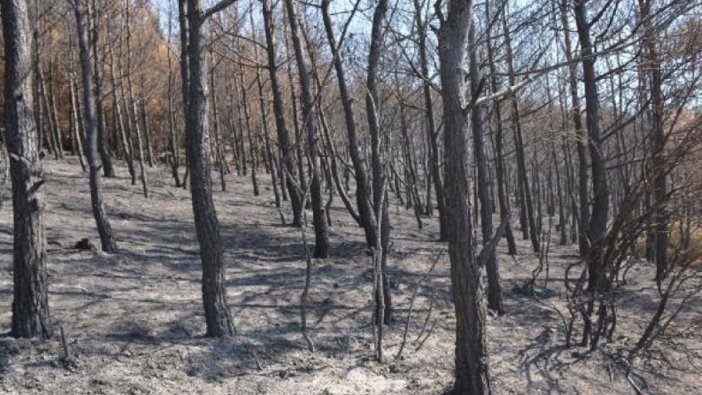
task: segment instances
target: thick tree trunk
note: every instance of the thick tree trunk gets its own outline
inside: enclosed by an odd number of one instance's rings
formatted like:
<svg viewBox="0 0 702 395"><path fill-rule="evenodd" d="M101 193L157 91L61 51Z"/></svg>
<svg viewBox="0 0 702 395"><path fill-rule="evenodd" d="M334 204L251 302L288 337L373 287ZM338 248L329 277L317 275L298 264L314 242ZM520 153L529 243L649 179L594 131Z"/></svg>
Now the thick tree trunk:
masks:
<svg viewBox="0 0 702 395"><path fill-rule="evenodd" d="M10 168L12 183L13 215L13 293L11 335L15 337L51 337L52 333L48 301L48 283L43 216L44 200L41 189L45 180L42 172L32 107L33 103L31 50L33 44L26 0L3 0L0 4L0 13L2 17L5 68L4 139L10 155Z"/></svg>
<svg viewBox="0 0 702 395"><path fill-rule="evenodd" d="M473 16L473 2L469 0L448 0L446 17L439 30L439 54L444 116L445 178L447 211L451 214L448 221L452 292L456 318L455 379L453 393L463 395L483 395L491 393L490 386L485 328L486 324L486 310L482 280L482 268L476 259L472 240L473 236L470 200L469 175L468 171L470 167L467 149L468 124L466 111L463 107L467 101L465 97L466 90L463 63L467 56L466 49L469 30Z"/></svg>
<svg viewBox="0 0 702 395"><path fill-rule="evenodd" d="M589 136L593 191L593 205L588 234L590 242L590 246L588 255L589 289L593 292L601 292L605 274L603 256L609 209L609 195L606 174L606 169L600 125L600 107L595 66L595 59L590 37L590 25L587 19L586 0L576 2L574 8L576 25L580 41L586 106L586 123Z"/></svg>
<svg viewBox="0 0 702 395"><path fill-rule="evenodd" d="M212 185L206 136L208 127L206 113L207 90L204 74L206 70L201 30L204 19L200 0L186 0L179 0L181 29L186 31L187 41L182 43L184 49L180 57L188 59L182 63L183 85L184 104L187 156L189 169L193 211L197 236L199 244L202 269L202 282L203 302L208 336L216 336L233 335L234 330L226 295L223 250L218 220L212 196Z"/></svg>

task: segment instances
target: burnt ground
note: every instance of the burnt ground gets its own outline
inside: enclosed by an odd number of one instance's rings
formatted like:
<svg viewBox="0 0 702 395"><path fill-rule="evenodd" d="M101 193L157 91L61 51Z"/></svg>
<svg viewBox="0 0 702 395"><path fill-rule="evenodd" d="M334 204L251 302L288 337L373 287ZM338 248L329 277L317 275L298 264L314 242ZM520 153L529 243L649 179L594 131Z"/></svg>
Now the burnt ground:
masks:
<svg viewBox="0 0 702 395"><path fill-rule="evenodd" d="M336 198L332 207L331 258L314 262L308 320L317 352L308 352L300 332L299 299L304 281L304 252L299 229L281 226L279 213L272 203L269 177L261 173L262 196L253 197L249 177L228 176L228 191L214 193L226 252L228 297L237 330L236 336L219 339L206 338L200 298L200 269L188 190L173 188L166 169L149 169L152 196L145 200L138 185L130 186L125 166L118 167L119 178L104 180L105 203L120 250L111 254L72 248L78 240L88 237L98 244L90 208L87 178L73 158L65 162L46 161L46 228L50 281L50 307L57 335L48 343L0 337L0 393L99 394L439 394L452 383L454 325L445 243L438 243L437 218L424 219L425 228L419 230L411 211L392 203L391 220L393 225L390 267L396 321L386 329L385 365L373 361L371 314L371 271L361 232ZM542 274L537 299L522 291L538 261L521 239L517 257L509 257L502 243L498 249L507 315L488 318L489 353L493 388L497 394L633 394L622 367L609 357L633 346L658 302L650 267L628 273L628 284L622 292L616 341L597 352L564 347L562 314L567 314L563 288L564 268L576 259L574 246L551 246L549 280L544 290ZM702 299L694 297L665 337L635 363L633 380L648 394L702 394L702 335ZM6 190L0 216L0 332L9 332L12 294L12 213ZM439 263L419 288L412 312L402 359L394 360L402 340L411 294L436 258ZM63 327L72 358L71 364L64 363L58 327Z"/></svg>

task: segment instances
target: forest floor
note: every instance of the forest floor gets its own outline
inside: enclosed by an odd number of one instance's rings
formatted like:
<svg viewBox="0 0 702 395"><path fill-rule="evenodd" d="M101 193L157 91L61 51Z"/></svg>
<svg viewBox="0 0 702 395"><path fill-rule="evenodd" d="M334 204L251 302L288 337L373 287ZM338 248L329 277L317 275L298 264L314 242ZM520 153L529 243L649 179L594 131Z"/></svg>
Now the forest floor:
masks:
<svg viewBox="0 0 702 395"><path fill-rule="evenodd" d="M204 320L201 303L200 270L189 191L174 187L166 169L148 169L151 197L145 200L138 185L130 185L125 167L118 166L118 178L104 180L105 204L120 250L110 254L72 248L78 240L88 237L99 246L90 207L88 181L73 157L65 161L46 160L46 222L51 314L57 334L51 341L16 340L0 336L0 393L106 394L440 394L451 386L454 345L454 316L450 296L446 244L438 242L437 217L423 219L425 227L419 231L412 212L394 204L391 210L392 246L389 262L396 321L386 329L384 365L373 361L370 260L365 251L362 233L337 199L332 207L331 258L314 262L308 320L317 351L309 352L301 335L299 300L304 281L304 253L299 229L281 226L279 213L272 203L269 175L259 174L262 196L254 198L249 177L228 175L228 191L214 193L225 249L228 298L237 330L236 336L219 339L204 338ZM634 394L622 368L610 356L632 347L658 303L651 271L644 269L628 274L629 284L622 293L615 341L596 353L577 347L565 349L561 313L567 314L563 289L564 268L577 259L574 247L551 246L548 289L542 289L544 273L537 284L538 300L521 290L539 261L524 241L519 240L517 257L507 256L504 242L497 247L507 315L487 318L492 386L496 394ZM660 341L634 365L635 381L648 394L702 394L702 298L697 296ZM12 215L6 190L0 215L0 333L9 332L12 294ZM411 295L436 258L439 263L419 289L413 308L402 359L394 360L403 337ZM63 365L59 327L63 328L74 363ZM426 320L425 340L416 341Z"/></svg>

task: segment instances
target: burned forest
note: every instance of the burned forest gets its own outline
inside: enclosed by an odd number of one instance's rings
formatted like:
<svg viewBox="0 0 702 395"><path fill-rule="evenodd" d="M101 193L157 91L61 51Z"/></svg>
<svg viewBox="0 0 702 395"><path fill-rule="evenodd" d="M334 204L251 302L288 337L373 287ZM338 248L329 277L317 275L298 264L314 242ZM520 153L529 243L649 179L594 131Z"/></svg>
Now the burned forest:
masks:
<svg viewBox="0 0 702 395"><path fill-rule="evenodd" d="M0 123L0 393L15 394L602 394L701 394L702 385L702 1L691 0L1 0Z"/></svg>

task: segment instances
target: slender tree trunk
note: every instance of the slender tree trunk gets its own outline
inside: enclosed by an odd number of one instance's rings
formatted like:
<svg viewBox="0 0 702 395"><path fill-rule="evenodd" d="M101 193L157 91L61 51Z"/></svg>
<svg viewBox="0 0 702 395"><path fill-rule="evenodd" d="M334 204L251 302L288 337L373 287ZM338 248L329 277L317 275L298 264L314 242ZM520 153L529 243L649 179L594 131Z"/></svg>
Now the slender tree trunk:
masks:
<svg viewBox="0 0 702 395"><path fill-rule="evenodd" d="M289 195L293 212L293 217L292 226L302 226L302 214L301 197L295 187L295 183L291 177L295 177L296 172L295 167L295 159L294 154L285 120L285 110L282 93L278 77L278 65L275 52L275 47L273 18L269 0L262 0L263 14L267 47L268 67L270 78L273 97L273 102L279 146L281 150L281 169L283 169L282 176L286 182L288 195Z"/></svg>
<svg viewBox="0 0 702 395"><path fill-rule="evenodd" d="M539 235L534 214L531 189L527 172L523 140L522 135L519 103L516 94L511 95L512 111L512 117L514 133L515 148L517 160L518 176L520 188L524 193L520 197L520 203L522 207L526 211L528 223L530 240L534 252L539 252L540 248ZM503 25L503 30L505 37L506 59L508 68L509 80L510 86L514 86L516 82L515 73L513 63L513 57L507 11L506 8L502 19Z"/></svg>
<svg viewBox="0 0 702 395"><path fill-rule="evenodd" d="M26 0L1 0L0 7L3 33L5 70L4 93L4 139L8 149L12 184L13 214L13 291L11 336L29 338L34 337L51 338L52 332L48 301L48 277L46 263L44 224L43 220L44 200L41 188L45 181L42 170L32 108L33 104L31 51L33 44Z"/></svg>
<svg viewBox="0 0 702 395"><path fill-rule="evenodd" d="M120 101L118 95L113 44L111 44L109 48L110 66L110 89L112 93L112 103L113 123L118 130L124 153L127 164L132 186L136 184L136 172L133 159L133 148L130 141L122 115ZM109 32L111 29L107 29L108 33L108 41L113 41ZM120 68L120 77L121 75L121 66Z"/></svg>
<svg viewBox="0 0 702 395"><path fill-rule="evenodd" d="M210 86L212 118L214 137L214 145L210 148L215 150L215 151L222 192L226 192L226 182L225 175L226 171L225 160L225 154L222 140L220 136L219 125L219 121L217 107L217 100L215 80L215 70L214 66L210 68ZM214 65L213 55L210 51L210 58Z"/></svg>
<svg viewBox="0 0 702 395"><path fill-rule="evenodd" d="M54 62L50 63L49 73L51 76L49 83L49 91L47 96L48 102L49 107L47 108L48 114L47 114L50 119L53 126L53 134L55 137L55 142L57 151L60 159L64 159L63 144L62 133L61 128L58 117L58 112L56 107L55 94L54 89L55 83L53 75L53 63Z"/></svg>
<svg viewBox="0 0 702 395"><path fill-rule="evenodd" d="M153 144L150 125L149 118L146 94L145 89L144 82L144 78L143 73L140 77L140 96L139 103L140 101L142 124L143 124L145 141L146 143L146 156L149 167L154 167L154 161Z"/></svg>
<svg viewBox="0 0 702 395"><path fill-rule="evenodd" d="M421 5L419 0L413 0L416 18L417 28L417 42L419 54L420 68L422 75L422 90L424 101L426 121L426 129L430 144L428 150L430 166L430 174L436 197L440 223L440 241L446 241L448 236L447 233L447 216L449 215L446 211L444 190L441 175L439 155L438 132L435 125L432 95L429 81L430 75L429 71L426 40L427 38L427 26L428 22L422 19ZM427 202L428 206L432 202Z"/></svg>
<svg viewBox="0 0 702 395"><path fill-rule="evenodd" d="M42 76L40 72L41 50L41 45L39 33L41 26L40 10L39 8L40 0L34 0L32 6L34 9L34 13L33 20L29 20L32 26L32 39L34 43L31 48L32 52L32 65L34 76L34 94L41 96L41 78ZM35 121L38 135L37 144L40 151L43 149L45 136L44 126L42 116L42 102L41 97L37 98L34 98Z"/></svg>
<svg viewBox="0 0 702 395"><path fill-rule="evenodd" d="M342 105L344 112L350 158L353 166L356 185L356 202L360 219L366 238L367 247L375 247L376 237L371 204L370 188L363 156L359 146L357 131L352 102L347 85L343 63L343 59L339 52L339 48L335 39L329 9L330 0L322 0L322 13L327 39L332 52L335 71Z"/></svg>
<svg viewBox="0 0 702 395"><path fill-rule="evenodd" d="M493 229L492 218L492 202L490 194L490 183L487 154L485 146L483 120L483 105L474 105L471 109L471 122L475 160L478 176L478 185L477 192L480 202L481 229L483 245L487 245L492 238ZM502 289L500 284L498 264L495 252L491 250L486 257L486 263L488 283L488 307L501 315L504 311L502 299ZM480 65L477 56L474 21L470 20L471 25L468 36L469 56L470 89L472 97L476 97L480 94L479 85L482 77L479 69Z"/></svg>
<svg viewBox="0 0 702 395"><path fill-rule="evenodd" d="M102 251L111 252L116 250L117 246L112 233L112 229L104 209L102 198L102 190L101 177L97 163L97 138L98 131L95 110L95 102L93 82L93 72L91 62L91 52L85 23L86 17L89 24L92 18L89 4L82 5L85 0L74 0L74 9L80 54L80 63L82 75L85 129L84 147L88 163L90 178L91 204L102 246Z"/></svg>
<svg viewBox="0 0 702 395"><path fill-rule="evenodd" d="M46 85L44 76L43 67L40 59L37 68L37 75L39 92L38 92L41 105L39 106L40 112L39 116L47 122L42 122L42 131L48 143L49 152L54 154L54 159L58 160L60 158L58 144L54 131L53 118L49 116L50 110L48 95L46 91Z"/></svg>
<svg viewBox="0 0 702 395"><path fill-rule="evenodd" d="M315 105L310 73L303 49L299 23L295 6L292 0L285 0L287 11L292 42L298 70L302 93L303 115L304 125L307 132L307 138L309 158L311 165L311 178L310 191L312 200L313 220L315 232L315 241L314 258L327 258L329 254L329 245L327 223L325 217L325 209L322 192L319 160L317 150L317 134L316 127L317 115L315 111Z"/></svg>
<svg viewBox="0 0 702 395"><path fill-rule="evenodd" d="M69 87L70 107L71 129L72 150L74 155L78 156L81 167L83 171L87 171L83 147L83 137L81 131L80 124L81 120L78 114L80 104L76 95L76 89L75 74L72 72L69 73ZM73 64L72 60L70 64Z"/></svg>
<svg viewBox="0 0 702 395"><path fill-rule="evenodd" d="M505 190L505 169L503 149L504 145L504 130L502 116L502 106L500 100L496 100L494 106L494 113L496 122L495 143L496 178L501 221L506 223L505 233L508 246L508 253L516 256L517 250L511 223L511 214L508 202L508 194ZM493 92L498 92L499 85L496 67L494 57L494 51L491 36L491 30L489 27L486 40L488 55L488 61L490 69L490 75L491 87ZM491 20L490 9L490 2L485 3L487 20Z"/></svg>
<svg viewBox="0 0 702 395"><path fill-rule="evenodd" d="M112 160L112 153L110 152L107 140L107 132L105 123L102 86L103 81L102 74L101 54L99 47L100 15L96 12L90 33L90 43L93 53L94 84L96 103L96 110L98 133L98 149L103 169L103 173L105 177L111 178L115 177L115 172ZM93 9L97 9L95 0L90 0Z"/></svg>
<svg viewBox="0 0 702 395"><path fill-rule="evenodd" d="M649 111L650 137L653 148L652 162L654 178L653 185L654 227L653 257L656 264L656 279L659 283L664 279L668 270L667 256L668 238L668 221L665 206L667 199L667 185L666 176L663 168L665 160L665 143L666 139L664 129L664 102L662 90L662 75L656 39L656 32L653 26L651 11L651 0L638 0L639 6L639 15L644 27L644 38L643 43L645 54L645 65L644 69L648 71L648 75L650 91L650 107Z"/></svg>
<svg viewBox="0 0 702 395"><path fill-rule="evenodd" d="M179 173L180 161L180 149L177 131L175 125L175 94L174 79L171 55L171 46L172 26L170 1L169 3L168 28L167 55L168 65L168 88L167 92L168 96L168 119L169 147L170 153L169 158L169 162L173 179L175 183L175 187L181 187L181 182Z"/></svg>
<svg viewBox="0 0 702 395"><path fill-rule="evenodd" d="M260 194L258 186L257 175L257 167L258 167L256 151L257 151L255 139L253 135L250 118L251 118L248 100L248 92L243 75L243 70L240 70L239 75L240 86L241 104L243 107L244 124L241 128L245 127L247 132L247 136L249 143L249 156L251 160L251 178L254 196L258 196Z"/></svg>
<svg viewBox="0 0 702 395"><path fill-rule="evenodd" d="M376 311L376 319L382 315L386 324L390 323L392 319L392 304L387 271L387 258L390 235L390 223L388 209L389 203L387 194L386 165L383 157L387 152L385 141L385 136L381 134L378 116L379 108L379 97L377 82L377 76L385 33L385 19L388 7L388 0L379 0L374 11L371 34L371 38L366 79L367 92L366 97L366 109L371 139L371 160L373 179L373 200L375 213L382 217L375 222L380 223L380 229L375 231L380 233L380 267L382 282L382 292L378 291L376 298L382 297L384 301L375 304L384 308L384 312Z"/></svg>
<svg viewBox="0 0 702 395"><path fill-rule="evenodd" d="M125 0L127 1L125 9L126 21L126 44L127 48L126 53L126 72L127 84L128 100L130 104L127 110L128 116L132 121L133 130L136 134L138 159L140 168L140 175L144 197L148 198L149 194L147 176L144 164L144 152L143 141L140 124L138 117L138 112L137 105L134 94L134 90L132 82L131 55L132 55L131 44L130 8L131 6L129 0Z"/></svg>
<svg viewBox="0 0 702 395"><path fill-rule="evenodd" d="M567 9L567 0L562 0L561 7L561 19L564 29L564 47L566 58L569 63L569 84L571 100L571 108L574 126L578 137L577 142L577 153L579 161L578 173L579 219L579 230L578 234L579 252L582 257L586 257L590 243L588 239L588 225L590 221L589 198L588 166L587 149L588 139L587 132L583 126L580 111L581 107L577 84L577 65L573 60L572 47L570 36L570 30Z"/></svg>

